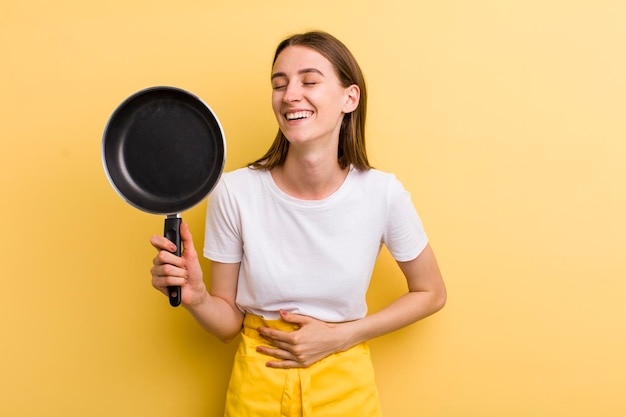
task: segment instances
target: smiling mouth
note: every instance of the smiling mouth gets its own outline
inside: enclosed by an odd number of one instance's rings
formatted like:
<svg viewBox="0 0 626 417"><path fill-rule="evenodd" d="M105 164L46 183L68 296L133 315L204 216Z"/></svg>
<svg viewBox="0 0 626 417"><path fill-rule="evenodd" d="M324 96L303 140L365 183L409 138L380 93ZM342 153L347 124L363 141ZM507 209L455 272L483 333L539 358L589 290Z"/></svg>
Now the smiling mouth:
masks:
<svg viewBox="0 0 626 417"><path fill-rule="evenodd" d="M300 120L309 118L313 113L309 111L297 111L299 112L286 113L285 116L287 120L291 121L296 120Z"/></svg>

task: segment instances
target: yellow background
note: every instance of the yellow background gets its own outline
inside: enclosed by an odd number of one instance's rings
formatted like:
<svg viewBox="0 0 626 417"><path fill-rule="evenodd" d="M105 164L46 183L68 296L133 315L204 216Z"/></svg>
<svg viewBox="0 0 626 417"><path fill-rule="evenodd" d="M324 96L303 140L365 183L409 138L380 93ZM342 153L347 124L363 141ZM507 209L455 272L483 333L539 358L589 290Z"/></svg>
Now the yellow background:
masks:
<svg viewBox="0 0 626 417"><path fill-rule="evenodd" d="M0 11L0 173L2 205L0 328L0 414L4 416L220 416L234 345L223 345L199 329L183 309L173 309L148 283L153 252L147 237L162 232L163 218L134 210L115 194L104 174L100 153L102 131L113 109L132 92L153 85L176 85L198 94L214 109L224 126L228 147L227 171L246 164L266 150L276 130L270 106L269 67L275 45L287 34L313 28L327 30L344 40L360 61L370 86L368 141L371 160L377 168L395 172L411 193L436 250L449 290L448 306L434 317L371 343L386 416L489 417L626 416L626 116L626 3L620 0L452 1L286 1L40 0L3 2ZM404 291L402 277L385 251L376 267L369 299L374 311ZM200 247L203 234L204 203L185 213Z"/></svg>

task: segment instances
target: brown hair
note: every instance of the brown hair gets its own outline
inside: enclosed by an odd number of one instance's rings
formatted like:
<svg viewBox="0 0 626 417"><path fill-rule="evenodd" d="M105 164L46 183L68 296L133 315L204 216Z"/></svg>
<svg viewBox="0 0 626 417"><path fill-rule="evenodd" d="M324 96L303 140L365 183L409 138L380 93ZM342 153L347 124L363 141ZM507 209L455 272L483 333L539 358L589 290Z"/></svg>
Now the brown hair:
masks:
<svg viewBox="0 0 626 417"><path fill-rule="evenodd" d="M361 70L355 58L343 43L328 33L317 31L293 35L281 42L278 46L274 56L273 65L281 52L289 46L303 46L313 49L329 60L335 69L343 87L357 85L360 90L360 101L358 106L353 112L345 114L339 134L338 161L342 169L352 165L359 170L367 170L371 168L367 157L365 143L365 125L367 101L367 96L365 80ZM279 129L274 141L264 156L248 165L252 168L269 170L284 163L289 147L289 142Z"/></svg>

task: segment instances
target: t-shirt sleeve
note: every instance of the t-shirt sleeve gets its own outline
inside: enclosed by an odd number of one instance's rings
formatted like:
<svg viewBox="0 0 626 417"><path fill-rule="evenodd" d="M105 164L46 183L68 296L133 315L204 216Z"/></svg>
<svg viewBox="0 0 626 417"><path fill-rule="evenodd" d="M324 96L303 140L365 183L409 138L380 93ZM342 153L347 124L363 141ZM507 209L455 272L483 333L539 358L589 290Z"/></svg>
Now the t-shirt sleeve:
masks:
<svg viewBox="0 0 626 417"><path fill-rule="evenodd" d="M238 207L225 182L222 178L210 196L207 203L205 233L203 254L207 258L214 261L226 263L237 263L241 261L243 253L241 234L241 225Z"/></svg>
<svg viewBox="0 0 626 417"><path fill-rule="evenodd" d="M393 256L395 260L403 262L413 260L421 253L428 243L428 239L421 220L414 206L409 193L395 177L389 186L388 201L388 215L385 229L383 237L383 242Z"/></svg>

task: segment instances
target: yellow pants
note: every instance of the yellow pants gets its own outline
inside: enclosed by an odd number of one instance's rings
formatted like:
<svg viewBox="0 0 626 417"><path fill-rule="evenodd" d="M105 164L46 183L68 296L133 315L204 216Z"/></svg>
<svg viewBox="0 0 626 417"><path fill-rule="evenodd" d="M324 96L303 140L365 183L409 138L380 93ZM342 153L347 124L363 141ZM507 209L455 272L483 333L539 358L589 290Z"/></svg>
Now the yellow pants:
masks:
<svg viewBox="0 0 626 417"><path fill-rule="evenodd" d="M272 358L256 352L256 346L268 344L255 330L261 326L290 331L295 329L294 325L278 320L266 320L261 317L247 314L244 319L244 326L240 343L235 358L226 400L225 417L382 417L370 354L367 344L360 344L346 351L334 354L306 368L279 369L269 368L265 364Z"/></svg>

